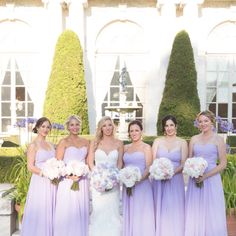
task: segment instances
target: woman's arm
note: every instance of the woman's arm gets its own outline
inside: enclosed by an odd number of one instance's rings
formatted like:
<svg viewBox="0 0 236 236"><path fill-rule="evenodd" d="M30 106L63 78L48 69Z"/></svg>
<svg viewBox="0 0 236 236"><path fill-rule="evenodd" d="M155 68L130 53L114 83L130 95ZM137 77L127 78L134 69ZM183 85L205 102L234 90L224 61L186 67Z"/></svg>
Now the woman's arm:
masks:
<svg viewBox="0 0 236 236"><path fill-rule="evenodd" d="M187 158L188 154L188 149L187 142L185 140L181 140L181 162L179 166L175 169L175 174L182 172L184 165L185 162Z"/></svg>
<svg viewBox="0 0 236 236"><path fill-rule="evenodd" d="M123 142L119 140L118 154L118 158L117 165L120 170L123 166L123 161L124 147Z"/></svg>
<svg viewBox="0 0 236 236"><path fill-rule="evenodd" d="M33 143L31 143L28 148L27 151L27 167L29 171L35 174L42 175L42 173L41 169L35 166L35 161L36 149L36 145Z"/></svg>
<svg viewBox="0 0 236 236"><path fill-rule="evenodd" d="M152 153L153 161L156 159L157 151L159 144L159 139L155 139L152 146Z"/></svg>
<svg viewBox="0 0 236 236"><path fill-rule="evenodd" d="M57 146L56 151L56 159L59 160L63 160L66 147L66 140L64 139L62 139Z"/></svg>
<svg viewBox="0 0 236 236"><path fill-rule="evenodd" d="M149 176L149 168L153 161L152 152L152 150L150 146L151 145L145 144L144 150L146 165L146 167L142 176L142 177L141 181L145 179Z"/></svg>
<svg viewBox="0 0 236 236"><path fill-rule="evenodd" d="M90 143L88 157L88 164L91 171L93 169L95 164L94 161L94 153L95 155L94 150L94 145L95 145L94 141L91 141Z"/></svg>

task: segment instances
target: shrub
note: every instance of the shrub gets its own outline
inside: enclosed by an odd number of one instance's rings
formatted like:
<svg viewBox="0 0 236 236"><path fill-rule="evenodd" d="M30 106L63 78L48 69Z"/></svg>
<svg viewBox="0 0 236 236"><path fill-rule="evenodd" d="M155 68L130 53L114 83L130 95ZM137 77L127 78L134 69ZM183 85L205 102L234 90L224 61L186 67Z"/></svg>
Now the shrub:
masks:
<svg viewBox="0 0 236 236"><path fill-rule="evenodd" d="M82 126L81 128L82 134L88 134L89 132L88 115L87 106L86 85L84 77L83 55L79 39L75 33L69 30L65 30L61 35L58 40L55 51L53 63L50 77L48 83L48 87L46 92L46 96L44 106L44 116L47 116L51 121L56 123L63 124L68 117L73 114L79 115L82 120Z"/></svg>
<svg viewBox="0 0 236 236"><path fill-rule="evenodd" d="M178 135L183 136L192 136L198 132L193 123L195 119L196 115L200 110L200 103L197 90L197 75L195 67L193 51L191 44L190 39L186 31L180 31L176 36L173 45L170 57L166 78L165 86L163 96L159 110L158 116L157 127L158 134L162 134L161 121L164 117L169 114L173 115L177 118L178 124Z"/></svg>

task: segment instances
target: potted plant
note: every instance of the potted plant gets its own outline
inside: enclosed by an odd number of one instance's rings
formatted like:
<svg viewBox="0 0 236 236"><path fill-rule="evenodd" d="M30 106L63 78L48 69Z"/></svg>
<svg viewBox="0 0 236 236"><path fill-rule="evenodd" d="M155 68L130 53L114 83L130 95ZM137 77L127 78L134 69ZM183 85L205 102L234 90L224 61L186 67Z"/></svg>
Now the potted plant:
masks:
<svg viewBox="0 0 236 236"><path fill-rule="evenodd" d="M9 169L9 178L14 184L14 189L11 195L10 195L15 201L15 208L18 213L19 221L23 218L22 217L26 200L29 185L31 176L31 173L28 171L27 166L26 148L23 147L19 147L21 148L18 148L19 154L15 159Z"/></svg>
<svg viewBox="0 0 236 236"><path fill-rule="evenodd" d="M236 235L236 156L234 155L229 155L227 156L228 162L226 169L223 171L222 176L222 180L224 191L225 200L227 213L227 221L228 235L231 236Z"/></svg>

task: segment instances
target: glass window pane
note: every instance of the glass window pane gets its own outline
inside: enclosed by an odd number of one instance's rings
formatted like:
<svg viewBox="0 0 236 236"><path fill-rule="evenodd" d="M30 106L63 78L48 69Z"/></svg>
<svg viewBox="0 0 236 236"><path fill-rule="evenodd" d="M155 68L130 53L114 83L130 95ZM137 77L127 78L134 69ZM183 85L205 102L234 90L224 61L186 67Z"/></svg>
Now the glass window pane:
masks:
<svg viewBox="0 0 236 236"><path fill-rule="evenodd" d="M16 100L21 101L25 101L25 87L16 87Z"/></svg>
<svg viewBox="0 0 236 236"><path fill-rule="evenodd" d="M3 103L0 105L2 105L1 110L2 114L1 112L2 116L11 116L11 112L10 107L11 109L11 103L10 102L8 103Z"/></svg>
<svg viewBox="0 0 236 236"><path fill-rule="evenodd" d="M119 101L119 95L120 95L119 91L119 87L111 87L110 90L110 101Z"/></svg>
<svg viewBox="0 0 236 236"><path fill-rule="evenodd" d="M206 99L207 103L216 102L216 89L214 88L208 88L207 90L207 94Z"/></svg>
<svg viewBox="0 0 236 236"><path fill-rule="evenodd" d="M3 82L3 85L10 85L11 83L11 75L10 71L6 71Z"/></svg>
<svg viewBox="0 0 236 236"><path fill-rule="evenodd" d="M215 72L207 72L207 86L212 86L216 87L217 77L217 73Z"/></svg>
<svg viewBox="0 0 236 236"><path fill-rule="evenodd" d="M120 81L120 76L119 71L115 71L112 78L110 86L111 85L112 85L115 86L113 85L119 86L120 82L119 79Z"/></svg>
<svg viewBox="0 0 236 236"><path fill-rule="evenodd" d="M218 115L222 117L223 118L227 118L228 116L228 104L218 104Z"/></svg>
<svg viewBox="0 0 236 236"><path fill-rule="evenodd" d="M126 101L134 101L134 88L130 87L129 87L125 90L127 90L127 96Z"/></svg>
<svg viewBox="0 0 236 236"><path fill-rule="evenodd" d="M28 116L31 117L29 116L33 117L34 111L34 104L32 103L28 103Z"/></svg>
<svg viewBox="0 0 236 236"><path fill-rule="evenodd" d="M8 132L11 128L11 122L10 118L6 119L3 118L2 121L2 125L1 129L2 127L2 132Z"/></svg>
<svg viewBox="0 0 236 236"><path fill-rule="evenodd" d="M11 88L9 87L2 87L1 90L1 100L4 101L10 101L11 92Z"/></svg>
<svg viewBox="0 0 236 236"><path fill-rule="evenodd" d="M16 102L16 113L17 117L21 116L25 116L26 115L25 112L25 102L24 102L18 101L20 102Z"/></svg>
<svg viewBox="0 0 236 236"><path fill-rule="evenodd" d="M16 80L16 85L24 85L21 75L19 71L17 71L15 72Z"/></svg>
<svg viewBox="0 0 236 236"><path fill-rule="evenodd" d="M232 93L232 101L235 102L236 102L236 93Z"/></svg>
<svg viewBox="0 0 236 236"><path fill-rule="evenodd" d="M236 103L233 103L232 106L232 117L235 117L236 119Z"/></svg>
<svg viewBox="0 0 236 236"><path fill-rule="evenodd" d="M27 94L27 101L32 101L32 100L30 96L28 92Z"/></svg>
<svg viewBox="0 0 236 236"><path fill-rule="evenodd" d="M211 104L207 104L207 109L214 113L215 115L216 113L216 104L212 103Z"/></svg>
<svg viewBox="0 0 236 236"><path fill-rule="evenodd" d="M236 119L232 119L232 122L235 129L236 127Z"/></svg>

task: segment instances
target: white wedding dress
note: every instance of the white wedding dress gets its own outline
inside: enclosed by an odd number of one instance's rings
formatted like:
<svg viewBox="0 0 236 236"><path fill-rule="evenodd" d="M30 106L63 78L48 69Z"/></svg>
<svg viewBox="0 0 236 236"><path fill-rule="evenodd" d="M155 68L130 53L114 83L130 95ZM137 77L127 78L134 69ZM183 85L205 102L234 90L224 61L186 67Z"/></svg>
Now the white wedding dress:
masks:
<svg viewBox="0 0 236 236"><path fill-rule="evenodd" d="M121 236L121 219L119 207L120 205L120 195L119 186L107 192L101 193L92 188L92 211L90 219L89 236ZM97 149L95 152L95 164L97 165L101 163L107 163L117 165L118 155L118 151L114 150L110 151L107 155L102 149Z"/></svg>

